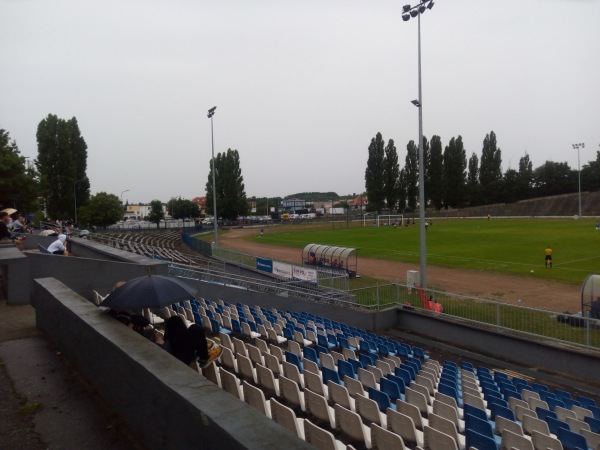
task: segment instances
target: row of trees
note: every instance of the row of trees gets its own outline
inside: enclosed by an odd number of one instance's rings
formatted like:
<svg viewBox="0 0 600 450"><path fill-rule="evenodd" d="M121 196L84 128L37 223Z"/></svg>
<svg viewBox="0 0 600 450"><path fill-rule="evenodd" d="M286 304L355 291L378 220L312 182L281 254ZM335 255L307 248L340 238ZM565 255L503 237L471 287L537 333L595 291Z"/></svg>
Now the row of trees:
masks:
<svg viewBox="0 0 600 450"><path fill-rule="evenodd" d="M549 161L534 169L528 153L519 159L518 170L510 168L503 173L501 151L497 144L496 134L492 131L484 137L480 158L474 151L468 159L461 136L451 138L447 145L443 148L441 138L435 134L429 142L424 136L424 173L426 206L438 209L514 202L522 199L576 192L578 173L565 162L560 163ZM376 134L369 146L365 179L366 193L369 199L368 210L379 211L386 207L394 210L413 211L417 208L419 171L418 156L418 144L412 140L407 143L404 167L400 168L398 153L392 138L386 144L380 132ZM581 172L582 190L600 190L600 152L597 152L596 159L583 166Z"/></svg>

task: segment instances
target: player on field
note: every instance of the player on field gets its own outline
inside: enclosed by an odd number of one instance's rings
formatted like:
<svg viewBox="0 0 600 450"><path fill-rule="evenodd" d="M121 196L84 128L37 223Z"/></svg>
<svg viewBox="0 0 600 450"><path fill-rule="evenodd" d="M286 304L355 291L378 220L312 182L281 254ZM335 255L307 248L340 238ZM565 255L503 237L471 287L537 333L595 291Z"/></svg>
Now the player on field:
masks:
<svg viewBox="0 0 600 450"><path fill-rule="evenodd" d="M545 265L547 269L549 265L550 268L552 268L552 250L549 245L548 245L545 250Z"/></svg>

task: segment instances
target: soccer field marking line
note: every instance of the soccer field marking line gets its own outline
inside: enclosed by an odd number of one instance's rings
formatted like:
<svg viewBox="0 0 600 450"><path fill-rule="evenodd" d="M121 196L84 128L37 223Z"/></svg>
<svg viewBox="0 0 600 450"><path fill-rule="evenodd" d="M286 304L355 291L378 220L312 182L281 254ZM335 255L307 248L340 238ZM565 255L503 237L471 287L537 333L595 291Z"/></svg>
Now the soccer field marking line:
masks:
<svg viewBox="0 0 600 450"><path fill-rule="evenodd" d="M554 264L554 266L560 266L569 264L576 263L584 261L587 261L600 258L600 254L599 256L595 256L587 258L577 259L579 260L573 260L562 263Z"/></svg>

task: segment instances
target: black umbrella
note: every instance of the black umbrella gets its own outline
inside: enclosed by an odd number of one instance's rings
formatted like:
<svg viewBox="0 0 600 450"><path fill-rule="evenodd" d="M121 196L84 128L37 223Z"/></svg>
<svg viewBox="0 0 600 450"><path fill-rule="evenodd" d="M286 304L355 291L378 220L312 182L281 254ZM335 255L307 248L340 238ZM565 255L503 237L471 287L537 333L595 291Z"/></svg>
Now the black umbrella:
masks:
<svg viewBox="0 0 600 450"><path fill-rule="evenodd" d="M102 302L100 306L107 307L122 311L127 310L138 310L142 308L159 308L183 300L194 298L197 291L197 289L182 281L174 277L158 275L144 276L132 279L121 286L114 291Z"/></svg>

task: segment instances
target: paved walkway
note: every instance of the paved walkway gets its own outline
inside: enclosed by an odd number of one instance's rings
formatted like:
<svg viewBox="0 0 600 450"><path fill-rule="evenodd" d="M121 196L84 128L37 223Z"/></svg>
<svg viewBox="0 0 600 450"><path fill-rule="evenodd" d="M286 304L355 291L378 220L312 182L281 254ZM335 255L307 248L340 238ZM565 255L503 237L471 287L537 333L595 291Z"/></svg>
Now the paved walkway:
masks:
<svg viewBox="0 0 600 450"><path fill-rule="evenodd" d="M35 310L30 306L8 306L4 298L0 298L0 450L8 449L41 450L45 449L60 450L84 449L139 450L145 449L110 410L97 393L62 356L60 350L35 327Z"/></svg>

